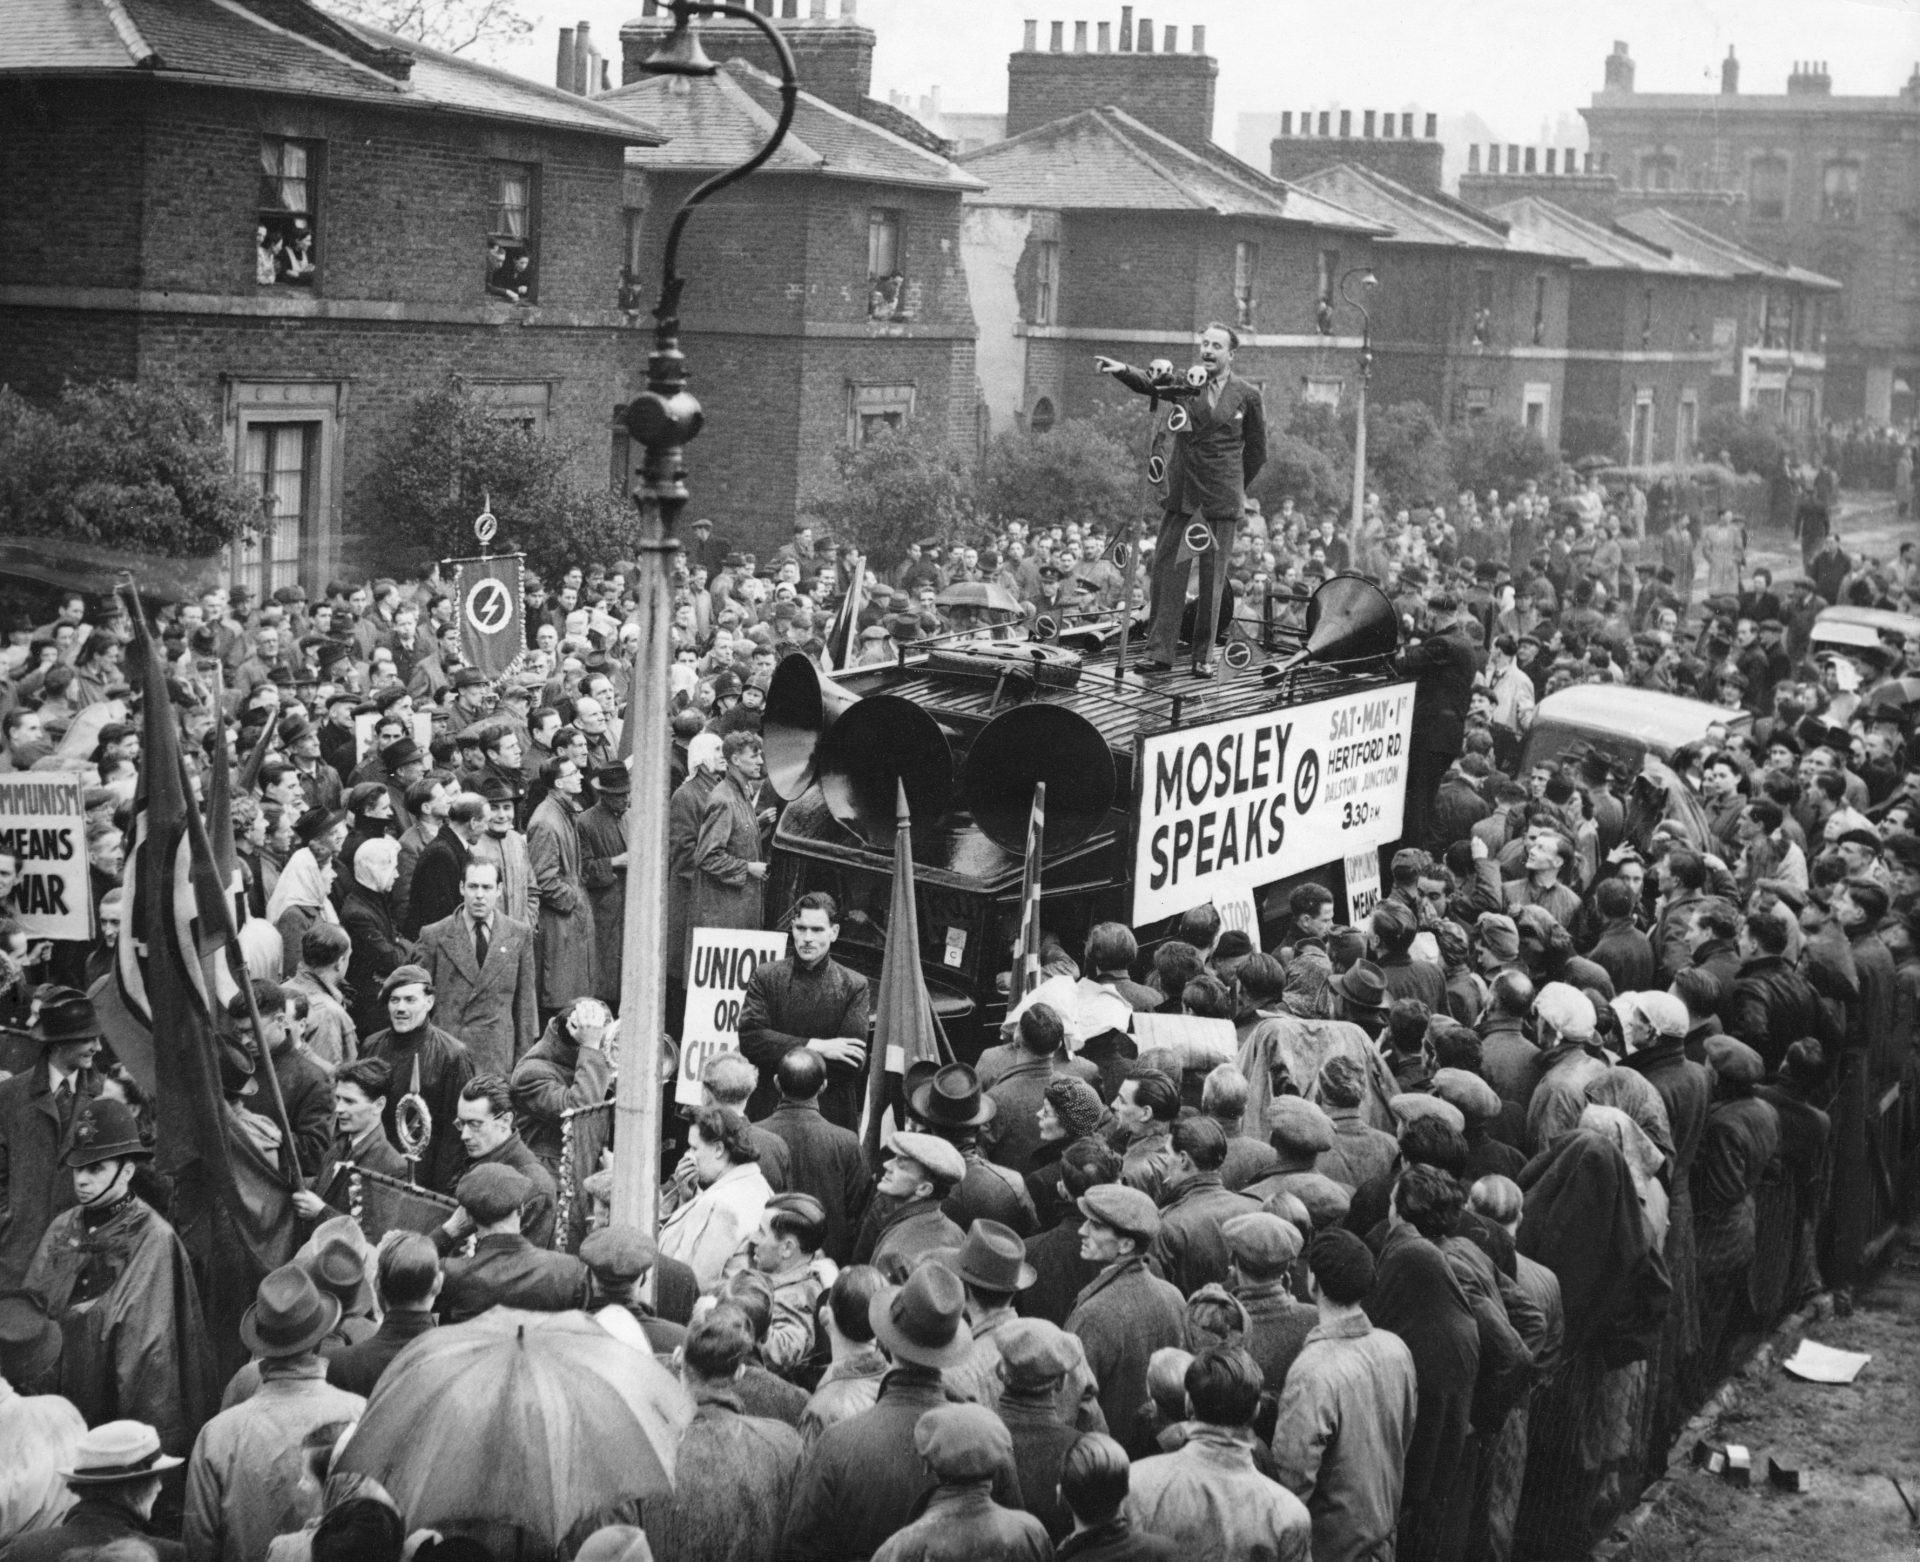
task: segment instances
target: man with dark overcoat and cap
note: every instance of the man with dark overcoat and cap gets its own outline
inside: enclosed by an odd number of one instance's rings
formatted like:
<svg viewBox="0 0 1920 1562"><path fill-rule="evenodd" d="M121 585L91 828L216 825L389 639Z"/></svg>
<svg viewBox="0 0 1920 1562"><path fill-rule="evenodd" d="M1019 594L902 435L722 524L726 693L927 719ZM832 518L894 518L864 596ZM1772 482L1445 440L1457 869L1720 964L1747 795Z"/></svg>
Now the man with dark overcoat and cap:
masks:
<svg viewBox="0 0 1920 1562"><path fill-rule="evenodd" d="M411 964L399 966L386 979L380 991L391 1023L365 1040L361 1055L382 1059L391 1069L392 1085L382 1118L389 1140L406 1149L395 1123L400 1100L409 1095L418 1095L429 1113L429 1138L418 1164L420 1181L436 1191L451 1192L468 1160L455 1127L461 1091L477 1071L470 1050L455 1036L431 1022L436 999L431 974L422 966Z"/></svg>
<svg viewBox="0 0 1920 1562"><path fill-rule="evenodd" d="M156 1427L165 1446L184 1451L215 1402L213 1363L196 1287L184 1248L168 1222L130 1190L135 1170L154 1153L141 1140L135 1118L124 1102L90 1098L76 1114L60 1163L74 1202L48 1225L24 1284L59 1329L63 1340L54 1387L93 1424L133 1416Z"/></svg>
<svg viewBox="0 0 1920 1562"><path fill-rule="evenodd" d="M1065 1329L1079 1338L1100 1389L1100 1406L1110 1428L1133 1428L1139 1408L1147 1402L1147 1368L1154 1351L1167 1346L1186 1346L1185 1302L1177 1289L1151 1271L1145 1258L1160 1230L1160 1215L1149 1195L1137 1189L1117 1183L1092 1185L1077 1202L1083 1216L1081 1257L1105 1265L1098 1276L1080 1293Z"/></svg>
<svg viewBox="0 0 1920 1562"><path fill-rule="evenodd" d="M942 1373L966 1359L972 1349L961 1280L935 1260L917 1268L902 1286L889 1286L874 1295L868 1309L875 1340L893 1361L873 1408L827 1427L809 1451L796 1480L781 1554L789 1562L834 1562L847 1557L870 1557L921 1510L922 1499L938 1485L914 1443L921 1417L948 1404ZM1009 1447L993 1464L991 1498L1003 1507L1021 1507L1022 1495Z"/></svg>
<svg viewBox="0 0 1920 1562"><path fill-rule="evenodd" d="M690 1268L660 1254L653 1238L638 1227L612 1223L588 1234L579 1246L579 1255L590 1273L590 1309L600 1314L616 1308L628 1314L639 1326L654 1354L667 1357L685 1341L687 1331L683 1326L663 1318L638 1293L648 1274L669 1268L682 1271L686 1290L698 1290ZM664 1288L669 1276L663 1271L656 1276L656 1295Z"/></svg>
<svg viewBox="0 0 1920 1562"><path fill-rule="evenodd" d="M92 1067L102 1046L102 1030L92 1001L73 989L58 989L44 1001L30 1033L40 1052L33 1067L0 1082L0 1291L18 1288L52 1219L74 1203L70 1180L60 1169L61 1154L79 1107L98 1093L101 1085Z"/></svg>
<svg viewBox="0 0 1920 1562"><path fill-rule="evenodd" d="M897 1132L887 1142L888 1155L874 1193L889 1212L878 1224L870 1254L863 1255L856 1246L855 1261L868 1262L889 1277L905 1276L923 1254L961 1246L964 1231L943 1213L942 1202L965 1175L966 1166L958 1150L937 1135L915 1132Z"/></svg>
<svg viewBox="0 0 1920 1562"><path fill-rule="evenodd" d="M584 1306L588 1292L588 1266L575 1255L538 1249L520 1230L521 1212L533 1190L529 1179L509 1165L492 1162L473 1167L460 1180L455 1194L476 1235L474 1254L446 1259L439 1312L445 1322L461 1323L497 1305L539 1311L564 1311Z"/></svg>

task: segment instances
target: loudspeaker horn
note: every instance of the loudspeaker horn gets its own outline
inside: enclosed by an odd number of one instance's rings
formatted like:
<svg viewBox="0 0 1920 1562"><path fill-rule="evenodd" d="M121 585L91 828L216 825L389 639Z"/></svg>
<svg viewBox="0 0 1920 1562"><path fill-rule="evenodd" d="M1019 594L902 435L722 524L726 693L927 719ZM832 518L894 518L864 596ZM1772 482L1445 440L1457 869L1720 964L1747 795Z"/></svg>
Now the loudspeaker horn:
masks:
<svg viewBox="0 0 1920 1562"><path fill-rule="evenodd" d="M888 694L862 698L820 673L806 656L794 652L780 662L771 681L762 724L769 779L780 796L791 803L817 783L834 817L874 845L891 845L896 825L896 782L904 784L914 819L930 825L952 806L955 781L952 756L945 731L919 705Z"/></svg>
<svg viewBox="0 0 1920 1562"><path fill-rule="evenodd" d="M1304 648L1283 662L1271 664L1261 670L1261 677L1270 685L1304 662L1325 666L1352 665L1391 657L1400 649L1399 617L1387 595L1369 579L1357 575L1338 575L1323 582L1310 599L1306 619L1306 642Z"/></svg>
<svg viewBox="0 0 1920 1562"><path fill-rule="evenodd" d="M1103 822L1115 799L1117 780L1112 753L1105 738L1087 718L1062 706L1033 701L1010 709L992 720L974 741L966 758L962 777L963 795L978 828L1003 850L1017 857L1025 851L1035 784L1047 782L1043 847L1051 855L1083 844Z"/></svg>
<svg viewBox="0 0 1920 1562"><path fill-rule="evenodd" d="M815 763L819 740L860 697L821 674L807 657L794 652L781 660L770 681L762 717L762 732L769 780L777 794L788 803L798 799L815 781Z"/></svg>

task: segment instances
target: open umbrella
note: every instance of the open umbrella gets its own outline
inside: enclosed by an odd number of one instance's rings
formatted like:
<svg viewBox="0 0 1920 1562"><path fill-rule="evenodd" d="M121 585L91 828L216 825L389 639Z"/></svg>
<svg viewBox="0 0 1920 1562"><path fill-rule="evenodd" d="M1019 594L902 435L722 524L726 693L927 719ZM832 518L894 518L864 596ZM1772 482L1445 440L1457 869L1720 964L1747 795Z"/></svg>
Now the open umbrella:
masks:
<svg viewBox="0 0 1920 1562"><path fill-rule="evenodd" d="M674 1376L651 1355L623 1343L582 1312L551 1314L496 1307L472 1321L431 1330L408 1347L382 1377L341 1459L340 1468L373 1476L391 1493L410 1528L494 1526L511 1530L539 1550L555 1549L575 1527L624 1504L671 1491L676 1450L694 1407Z"/></svg>
<svg viewBox="0 0 1920 1562"><path fill-rule="evenodd" d="M1886 707L1905 708L1920 704L1920 677L1904 676L1891 679L1875 688L1865 697L1864 704L1869 708Z"/></svg>
<svg viewBox="0 0 1920 1562"><path fill-rule="evenodd" d="M944 607L968 607L1017 613L1022 611L1021 603L1008 588L996 582L984 581L964 581L949 585L935 596L935 604Z"/></svg>

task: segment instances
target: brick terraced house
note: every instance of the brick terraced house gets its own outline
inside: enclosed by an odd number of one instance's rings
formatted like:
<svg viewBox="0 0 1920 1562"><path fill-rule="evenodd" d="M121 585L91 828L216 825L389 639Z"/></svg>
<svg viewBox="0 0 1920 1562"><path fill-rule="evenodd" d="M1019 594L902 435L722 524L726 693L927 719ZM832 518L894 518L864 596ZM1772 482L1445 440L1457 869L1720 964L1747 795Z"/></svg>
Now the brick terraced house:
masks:
<svg viewBox="0 0 1920 1562"><path fill-rule="evenodd" d="M579 440L582 475L605 476L609 411L643 370L645 338L620 301L626 148L661 139L629 114L336 19L302 0L0 0L0 381L30 396L52 396L64 381L174 374L223 418L237 467L271 499L276 525L260 545L235 552L234 575L264 588L384 563L378 520L355 500L385 425L411 400L457 371L508 417Z"/></svg>

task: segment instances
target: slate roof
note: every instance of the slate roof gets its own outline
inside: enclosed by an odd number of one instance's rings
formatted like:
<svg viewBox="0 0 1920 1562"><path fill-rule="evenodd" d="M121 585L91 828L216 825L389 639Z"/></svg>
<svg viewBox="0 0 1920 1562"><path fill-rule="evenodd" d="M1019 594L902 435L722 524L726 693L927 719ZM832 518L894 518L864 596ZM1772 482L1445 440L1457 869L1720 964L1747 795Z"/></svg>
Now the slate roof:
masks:
<svg viewBox="0 0 1920 1562"><path fill-rule="evenodd" d="M1575 260L1595 269L1620 270L1693 279L1711 278L1721 273L1678 255L1669 255L1660 248L1622 229L1599 226L1539 197L1529 196L1489 207L1489 214L1509 224L1517 238L1540 252Z"/></svg>
<svg viewBox="0 0 1920 1562"><path fill-rule="evenodd" d="M1664 208L1648 207L1621 214L1616 219L1617 225L1666 251L1730 277L1754 277L1821 290L1840 290L1841 282L1785 262L1775 262Z"/></svg>
<svg viewBox="0 0 1920 1562"><path fill-rule="evenodd" d="M337 18L304 0L0 0L0 75L142 76L214 86L377 103L391 107L526 122L643 143L659 139L651 125L590 100Z"/></svg>
<svg viewBox="0 0 1920 1562"><path fill-rule="evenodd" d="M1342 162L1291 181L1300 188L1389 226L1392 231L1381 243L1495 251L1515 255L1537 256L1548 253L1522 235L1516 235L1507 223L1446 196L1416 190L1369 168Z"/></svg>
<svg viewBox="0 0 1920 1562"><path fill-rule="evenodd" d="M976 204L1079 210L1191 211L1296 222L1363 233L1385 234L1385 226L1320 196L1268 176L1217 148L1205 156L1111 106L1081 111L962 156L959 163L988 184L986 195L972 198Z"/></svg>
<svg viewBox="0 0 1920 1562"><path fill-rule="evenodd" d="M658 172L707 172L737 165L762 145L776 124L780 105L778 79L741 59L727 60L715 76L672 83L665 77L644 78L597 97L594 102L637 115L661 131L666 144L628 151L628 165ZM771 170L968 192L982 188L980 182L948 158L802 91L789 135L766 167Z"/></svg>

